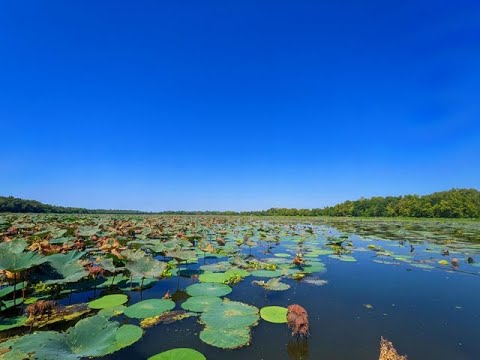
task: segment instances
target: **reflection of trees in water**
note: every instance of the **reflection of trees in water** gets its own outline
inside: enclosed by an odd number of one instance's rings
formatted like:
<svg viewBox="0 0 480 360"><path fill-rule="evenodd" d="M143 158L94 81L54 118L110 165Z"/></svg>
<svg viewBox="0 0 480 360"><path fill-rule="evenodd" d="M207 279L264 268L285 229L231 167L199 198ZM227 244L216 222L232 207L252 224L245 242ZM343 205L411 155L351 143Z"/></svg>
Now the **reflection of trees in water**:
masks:
<svg viewBox="0 0 480 360"><path fill-rule="evenodd" d="M308 339L304 338L297 338L295 337L290 339L287 345L287 352L290 359L295 360L305 360L309 358L309 350Z"/></svg>

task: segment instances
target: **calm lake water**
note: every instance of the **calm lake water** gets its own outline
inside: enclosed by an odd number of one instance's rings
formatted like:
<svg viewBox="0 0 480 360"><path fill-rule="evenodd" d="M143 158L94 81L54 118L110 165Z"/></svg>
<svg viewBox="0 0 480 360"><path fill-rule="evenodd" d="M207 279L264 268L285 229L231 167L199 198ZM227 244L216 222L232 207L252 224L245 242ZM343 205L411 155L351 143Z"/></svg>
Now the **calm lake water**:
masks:
<svg viewBox="0 0 480 360"><path fill-rule="evenodd" d="M294 303L302 305L309 312L311 336L303 342L292 337L286 324L273 324L262 320L253 328L250 345L236 350L222 350L203 343L198 337L203 327L195 316L168 325L162 324L146 329L143 339L132 345L103 359L145 359L160 352L179 347L188 347L200 351L210 360L238 360L242 359L261 360L317 359L336 360L369 360L378 359L381 335L393 342L398 352L413 360L472 360L480 358L480 266L480 242L472 242L478 235L478 224L456 225L429 222L427 226L418 221L414 223L346 222L334 224L313 224L300 220L296 226L276 224L270 232L278 232L279 242L266 243L254 235L255 246L242 248L242 255L259 258L275 258L275 254L291 254L290 262L297 252L300 242L306 253L325 248L329 240L343 236L343 246L356 261L342 261L327 254L310 257L326 264L326 272L310 274L302 280L282 279L292 287L285 291L267 291L251 282L262 278L247 277L233 288L227 298L251 304L259 308L272 305L287 306ZM160 281L147 291L129 293L129 304L151 298L160 298L168 291L180 300L186 287L198 281L194 278L173 277ZM73 294L71 298L62 300L63 304L88 301L93 298L93 292ZM202 266L227 259L207 257L200 259L198 264L189 264L188 269L198 269ZM119 322L139 323L122 315L113 318ZM459 260L459 268L450 265L452 257ZM311 279L328 281L322 285L310 283ZM240 232L247 225L238 225L235 231ZM478 262L467 264L468 256ZM444 249L449 249L449 255L441 255ZM448 265L439 264L440 259L448 261ZM175 303L179 310L183 299ZM286 234L295 229L296 235ZM314 232L303 232L310 227Z"/></svg>

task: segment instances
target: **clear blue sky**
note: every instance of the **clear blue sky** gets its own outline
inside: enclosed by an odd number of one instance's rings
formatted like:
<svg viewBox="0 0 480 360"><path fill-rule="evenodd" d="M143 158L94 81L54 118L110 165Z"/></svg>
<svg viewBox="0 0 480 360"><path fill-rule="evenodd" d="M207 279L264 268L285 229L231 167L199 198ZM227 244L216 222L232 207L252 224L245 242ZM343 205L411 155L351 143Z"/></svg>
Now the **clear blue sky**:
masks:
<svg viewBox="0 0 480 360"><path fill-rule="evenodd" d="M457 187L480 187L480 4L478 0L364 1L196 1L29 1L5 0L0 3L0 193L56 204L94 208L163 209L265 209L271 207L319 207L362 196L425 193Z"/></svg>

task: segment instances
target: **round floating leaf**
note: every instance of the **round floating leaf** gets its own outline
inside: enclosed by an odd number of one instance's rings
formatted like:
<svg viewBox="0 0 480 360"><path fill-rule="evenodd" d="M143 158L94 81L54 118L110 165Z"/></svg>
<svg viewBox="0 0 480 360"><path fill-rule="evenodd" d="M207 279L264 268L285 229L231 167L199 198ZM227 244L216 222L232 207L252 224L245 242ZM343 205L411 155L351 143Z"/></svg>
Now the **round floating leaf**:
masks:
<svg viewBox="0 0 480 360"><path fill-rule="evenodd" d="M250 330L248 327L244 328L229 329L221 328L213 328L207 327L202 331L200 333L200 339L204 342L212 346L224 349L233 349L241 347L249 344L250 340Z"/></svg>
<svg viewBox="0 0 480 360"><path fill-rule="evenodd" d="M278 253L274 254L274 256L282 258L287 258L291 257L291 255L286 253Z"/></svg>
<svg viewBox="0 0 480 360"><path fill-rule="evenodd" d="M434 269L434 267L430 265L421 263L413 263L410 265L417 268L429 270Z"/></svg>
<svg viewBox="0 0 480 360"><path fill-rule="evenodd" d="M224 284L214 283L200 283L191 285L186 288L186 292L191 296L196 296L207 295L221 297L219 296L224 296L232 292L232 288L229 286Z"/></svg>
<svg viewBox="0 0 480 360"><path fill-rule="evenodd" d="M14 317L2 319L0 322L0 331L2 331L22 326L24 325L28 318L25 316L17 316L19 317Z"/></svg>
<svg viewBox="0 0 480 360"><path fill-rule="evenodd" d="M157 260L148 255L141 250L124 250L122 253L125 259L125 268L134 276L142 278L156 278L161 277L163 273L167 268L167 264L163 262Z"/></svg>
<svg viewBox="0 0 480 360"><path fill-rule="evenodd" d="M123 314L125 310L127 307L123 305L118 305L120 306L117 306L109 308L105 308L99 311L98 314L99 315L107 317L111 317L116 316Z"/></svg>
<svg viewBox="0 0 480 360"><path fill-rule="evenodd" d="M128 297L126 295L122 294L115 294L113 295L107 295L93 301L89 302L88 306L93 309L100 309L113 308L122 305L128 301Z"/></svg>
<svg viewBox="0 0 480 360"><path fill-rule="evenodd" d="M215 283L223 283L229 279L230 277L228 274L224 273L204 272L206 273L200 274L198 278L200 282Z"/></svg>
<svg viewBox="0 0 480 360"><path fill-rule="evenodd" d="M317 249L311 251L303 256L309 258L314 257L314 258L318 256L329 255L334 254L334 252L333 250L325 249Z"/></svg>
<svg viewBox="0 0 480 360"><path fill-rule="evenodd" d="M143 319L159 315L167 311L171 310L175 307L175 303L171 300L159 299L151 299L147 300L141 301L126 308L124 312L125 315L131 318Z"/></svg>
<svg viewBox="0 0 480 360"><path fill-rule="evenodd" d="M52 360L75 360L90 357L101 357L117 351L136 342L141 338L143 331L140 327L132 325L121 325L117 322L110 321L106 318L101 316L93 316L79 321L75 326L70 328L64 333L52 331L43 331L12 339L2 344L2 347L12 349L3 355L3 360L17 360L23 358L47 359Z"/></svg>
<svg viewBox="0 0 480 360"><path fill-rule="evenodd" d="M239 268L233 268L225 272L225 273L229 278L233 276L238 276L243 278L251 275L251 273L246 270Z"/></svg>
<svg viewBox="0 0 480 360"><path fill-rule="evenodd" d="M348 262L356 262L356 259L354 257L347 255L329 255L330 258L333 258L341 261Z"/></svg>
<svg viewBox="0 0 480 360"><path fill-rule="evenodd" d="M201 316L201 320L205 325L214 329L222 328L227 329L235 329L255 325L258 321L259 317L258 310L256 307L239 302L233 301L223 301L222 303L214 304L205 309L205 310Z"/></svg>
<svg viewBox="0 0 480 360"><path fill-rule="evenodd" d="M282 275L282 272L279 270L257 270L252 272L252 275L258 277L266 277L270 278L277 277Z"/></svg>
<svg viewBox="0 0 480 360"><path fill-rule="evenodd" d="M163 352L148 358L148 360L206 360L206 357L201 353L193 349L187 348L178 348Z"/></svg>
<svg viewBox="0 0 480 360"><path fill-rule="evenodd" d="M116 351L119 349L129 346L137 341L141 338L143 334L143 330L138 326L133 325L129 324L126 324L121 326L118 330L115 335L116 342L109 347L109 353Z"/></svg>
<svg viewBox="0 0 480 360"><path fill-rule="evenodd" d="M275 291L284 291L289 289L290 285L281 282L279 278L273 278L266 282L262 281L253 281L252 283L256 284L263 287L268 290Z"/></svg>
<svg viewBox="0 0 480 360"><path fill-rule="evenodd" d="M286 323L287 321L287 308L278 306L266 306L268 307L264 307L260 310L260 314L261 318L269 322L274 323Z"/></svg>
<svg viewBox="0 0 480 360"><path fill-rule="evenodd" d="M184 310L196 312L203 312L206 308L207 307L222 302L222 299L218 297L214 296L193 296L195 297L191 297L184 302L181 306Z"/></svg>
<svg viewBox="0 0 480 360"><path fill-rule="evenodd" d="M313 262L309 261L306 265L303 266L301 271L304 273L310 274L320 272L325 272L326 270L325 264L321 262Z"/></svg>

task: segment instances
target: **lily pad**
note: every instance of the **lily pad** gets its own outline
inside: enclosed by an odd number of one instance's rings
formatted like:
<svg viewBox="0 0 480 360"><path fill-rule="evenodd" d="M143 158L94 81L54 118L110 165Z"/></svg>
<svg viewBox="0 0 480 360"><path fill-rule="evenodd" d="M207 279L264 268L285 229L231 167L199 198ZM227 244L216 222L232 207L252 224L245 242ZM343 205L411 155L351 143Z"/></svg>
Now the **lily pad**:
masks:
<svg viewBox="0 0 480 360"><path fill-rule="evenodd" d="M125 304L128 300L128 299L127 295L121 294L116 294L112 295L107 295L100 298L92 301L88 304L90 308L95 309L101 309L112 308Z"/></svg>
<svg viewBox="0 0 480 360"><path fill-rule="evenodd" d="M126 258L125 267L133 276L137 276L143 278L156 278L161 277L168 265L164 262L158 261L140 250L134 251L130 250L126 250L121 253Z"/></svg>
<svg viewBox="0 0 480 360"><path fill-rule="evenodd" d="M203 312L206 308L207 307L222 302L222 299L220 297L212 296L193 296L195 297L191 297L181 305L182 308L188 311L199 312Z"/></svg>
<svg viewBox="0 0 480 360"><path fill-rule="evenodd" d="M143 319L159 315L167 311L171 310L175 307L175 303L171 300L161 299L150 299L148 300L144 300L130 306L125 309L124 314L128 317L132 318Z"/></svg>
<svg viewBox="0 0 480 360"><path fill-rule="evenodd" d="M354 257L347 255L329 255L330 258L333 258L341 261L348 262L356 262L356 259Z"/></svg>
<svg viewBox="0 0 480 360"><path fill-rule="evenodd" d="M282 272L279 270L257 270L252 272L252 275L258 277L265 277L270 278L277 277L282 275Z"/></svg>
<svg viewBox="0 0 480 360"><path fill-rule="evenodd" d="M228 329L235 329L243 327L247 327L255 325L259 319L259 312L256 307L236 301L223 301L223 302L210 306L205 310L201 316L201 321L208 327L215 329L221 328Z"/></svg>
<svg viewBox="0 0 480 360"><path fill-rule="evenodd" d="M112 317L120 315L124 313L124 312L127 307L123 305L121 305L117 306L108 308L105 308L99 311L98 314L99 315L107 317Z"/></svg>
<svg viewBox="0 0 480 360"><path fill-rule="evenodd" d="M19 316L15 317L7 318L0 320L0 331L8 330L14 328L22 326L25 324L28 318L25 316Z"/></svg>
<svg viewBox="0 0 480 360"><path fill-rule="evenodd" d="M253 281L254 284L261 286L268 290L275 291L284 291L289 289L290 285L281 282L279 278L273 278L266 282L262 281Z"/></svg>
<svg viewBox="0 0 480 360"><path fill-rule="evenodd" d="M222 328L213 328L207 327L202 331L200 333L200 339L204 342L212 346L224 349L233 349L242 347L249 344L251 336L250 334L250 330L248 327L244 328L228 329Z"/></svg>
<svg viewBox="0 0 480 360"><path fill-rule="evenodd" d="M198 279L200 282L215 283L223 283L227 281L230 277L228 274L221 272L216 273L212 272L206 272L204 273L199 275Z"/></svg>
<svg viewBox="0 0 480 360"><path fill-rule="evenodd" d="M193 349L187 348L179 348L166 351L148 358L148 360L206 360L206 357L201 353Z"/></svg>
<svg viewBox="0 0 480 360"><path fill-rule="evenodd" d="M24 358L30 358L54 360L76 360L87 357L101 357L115 352L136 342L141 338L143 331L140 327L133 325L121 325L117 322L110 321L106 318L101 316L94 316L79 321L75 326L70 328L64 333L52 331L43 331L30 334L15 338L1 344L2 350L8 350L3 355L3 360L16 360Z"/></svg>
<svg viewBox="0 0 480 360"><path fill-rule="evenodd" d="M261 318L269 322L274 323L286 323L287 321L287 308L278 306L266 306L268 307L264 307L260 310L260 314Z"/></svg>
<svg viewBox="0 0 480 360"><path fill-rule="evenodd" d="M186 292L191 296L197 296L206 295L215 296L219 297L227 295L233 290L230 286L224 284L214 283L199 283L191 285L186 288Z"/></svg>

